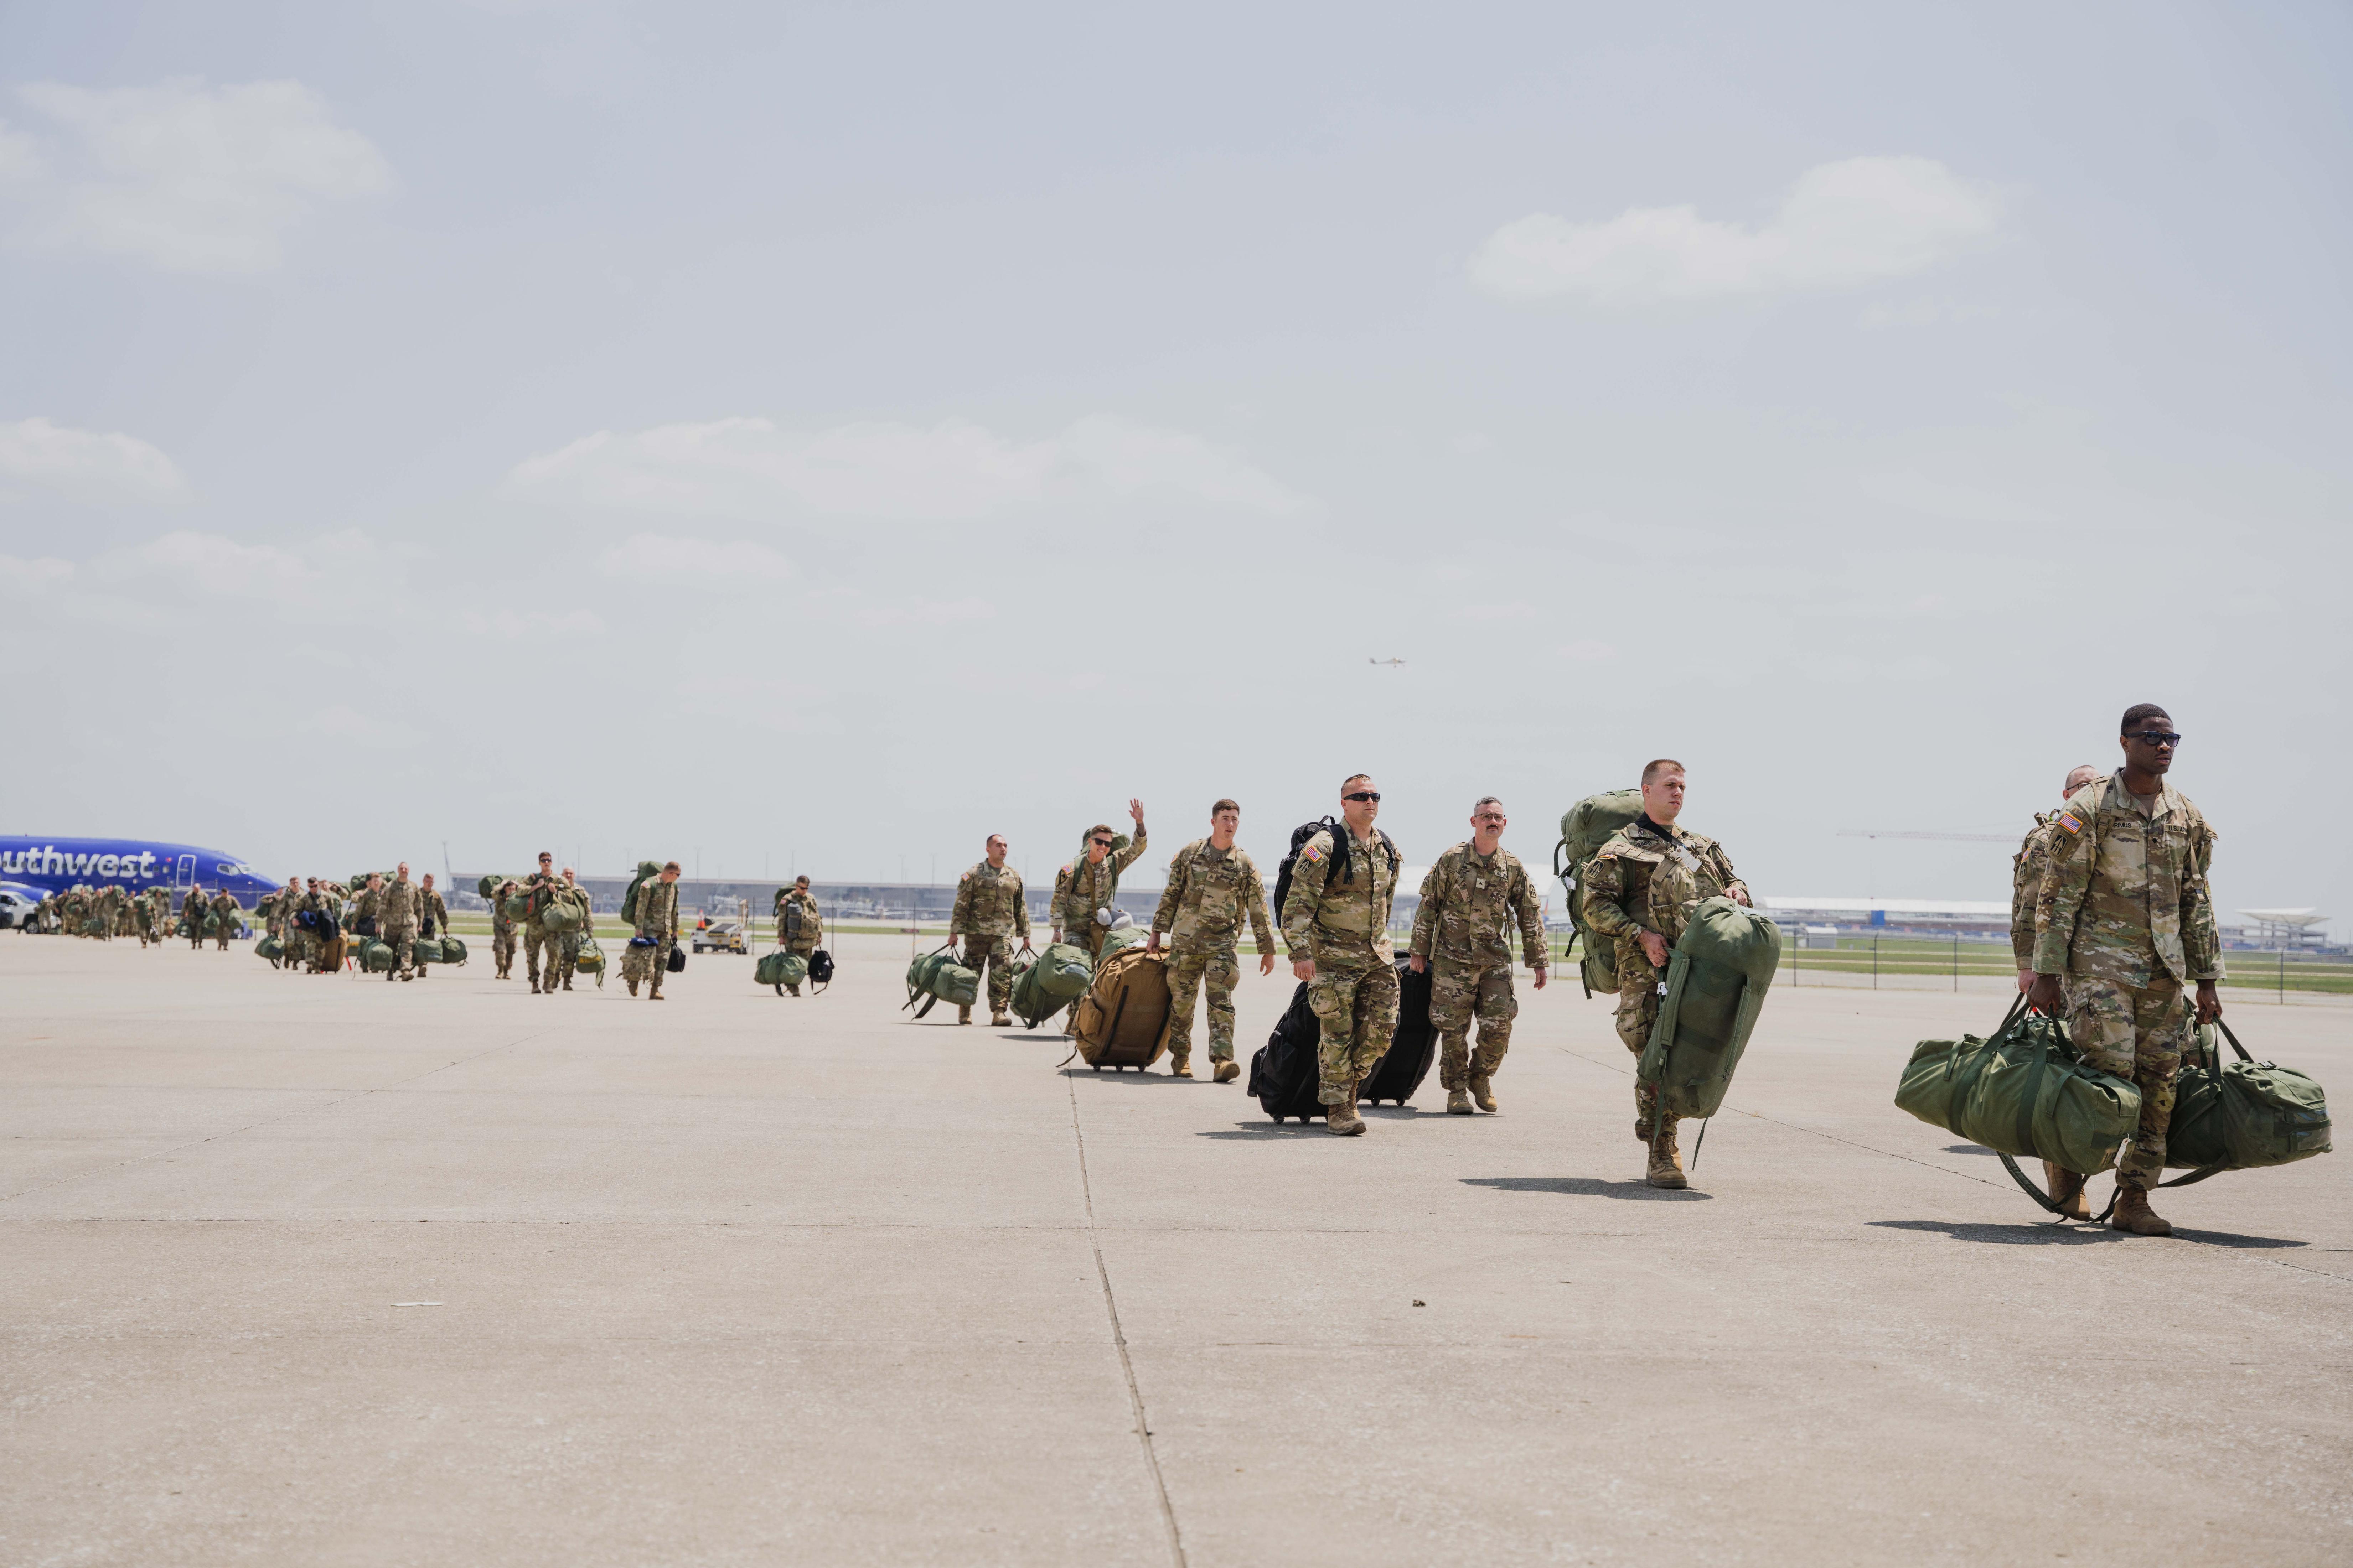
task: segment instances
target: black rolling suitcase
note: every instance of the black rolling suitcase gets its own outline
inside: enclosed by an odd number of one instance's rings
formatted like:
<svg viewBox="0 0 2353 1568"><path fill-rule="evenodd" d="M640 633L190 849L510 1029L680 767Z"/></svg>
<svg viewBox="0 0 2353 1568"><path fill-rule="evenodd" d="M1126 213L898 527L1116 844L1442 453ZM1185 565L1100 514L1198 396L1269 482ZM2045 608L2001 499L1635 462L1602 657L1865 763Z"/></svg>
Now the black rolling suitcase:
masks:
<svg viewBox="0 0 2353 1568"><path fill-rule="evenodd" d="M1293 1115L1304 1123L1323 1111L1318 1097L1320 1025L1308 1005L1309 985L1303 982L1266 1044L1253 1055L1246 1091L1259 1101L1269 1116L1278 1123Z"/></svg>
<svg viewBox="0 0 2353 1568"><path fill-rule="evenodd" d="M1391 1100L1402 1107L1419 1089L1434 1060L1437 1035L1430 1017L1432 973L1414 973L1406 956L1395 960L1399 988L1398 1015L1390 1047L1359 1087L1359 1100L1368 1104Z"/></svg>

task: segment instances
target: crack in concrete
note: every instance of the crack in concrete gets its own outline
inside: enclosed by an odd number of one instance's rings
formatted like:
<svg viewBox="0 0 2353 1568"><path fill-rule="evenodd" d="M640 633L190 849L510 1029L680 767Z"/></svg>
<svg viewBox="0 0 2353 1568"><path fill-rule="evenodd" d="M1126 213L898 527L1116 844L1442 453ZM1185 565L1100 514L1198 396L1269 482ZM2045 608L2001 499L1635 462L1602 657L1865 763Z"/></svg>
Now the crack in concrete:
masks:
<svg viewBox="0 0 2353 1568"><path fill-rule="evenodd" d="M1187 1568L1187 1559L1157 1456L1130 1352L1124 1332L1097 1229L1083 1137L1075 1094L1075 1078L1065 1076L1084 1206L1086 1231L1099 1275L1111 1332L1130 1399L1134 1426L1167 1534L1168 1545L1175 1568Z"/></svg>

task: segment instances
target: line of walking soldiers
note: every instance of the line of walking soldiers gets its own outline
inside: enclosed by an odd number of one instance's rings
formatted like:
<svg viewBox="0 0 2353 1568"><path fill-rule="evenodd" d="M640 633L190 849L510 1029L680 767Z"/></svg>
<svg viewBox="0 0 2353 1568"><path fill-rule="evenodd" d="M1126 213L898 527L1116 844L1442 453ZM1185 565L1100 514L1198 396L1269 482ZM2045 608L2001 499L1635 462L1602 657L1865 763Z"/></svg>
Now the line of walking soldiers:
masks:
<svg viewBox="0 0 2353 1568"><path fill-rule="evenodd" d="M134 893L118 883L97 887L82 884L40 900L25 929L33 932L62 933L99 941L136 938L143 947L160 944L171 934L187 935L193 947L201 947L209 937L225 952L242 922L244 909L225 889L207 900L200 889L192 889L183 900L179 920L175 925L170 889L158 886Z"/></svg>
<svg viewBox="0 0 2353 1568"><path fill-rule="evenodd" d="M354 938L378 940L392 949L393 963L385 970L386 980L422 978L430 971L414 961L414 942L448 931L448 910L429 872L417 883L410 882L408 864L400 863L393 873L373 873L346 881L290 876L285 888L262 897L255 906L269 942L261 951L281 973L319 974L340 972Z"/></svg>

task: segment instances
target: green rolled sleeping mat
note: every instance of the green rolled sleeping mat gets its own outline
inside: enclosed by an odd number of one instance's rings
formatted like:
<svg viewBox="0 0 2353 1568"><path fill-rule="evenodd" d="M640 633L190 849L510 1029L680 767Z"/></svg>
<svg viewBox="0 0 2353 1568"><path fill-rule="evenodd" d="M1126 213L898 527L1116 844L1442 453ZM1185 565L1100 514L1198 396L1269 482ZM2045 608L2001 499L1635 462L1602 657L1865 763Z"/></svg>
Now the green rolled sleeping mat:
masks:
<svg viewBox="0 0 2353 1568"><path fill-rule="evenodd" d="M275 935L265 934L256 945L255 950L258 956L274 961L283 956L285 949L281 941Z"/></svg>
<svg viewBox="0 0 2353 1568"><path fill-rule="evenodd" d="M1096 960L1098 963L1118 952L1145 943L1150 934L1149 930L1145 927L1132 924L1107 930Z"/></svg>
<svg viewBox="0 0 2353 1568"><path fill-rule="evenodd" d="M2331 1151L2331 1123L2321 1086L2307 1075L2253 1058L2224 1024L2200 1027L2199 1059L2185 1064L2178 1077L2175 1106L2168 1127L2167 1165L2204 1173L2280 1165ZM2218 1027L2238 1059L2222 1063L2216 1036Z"/></svg>
<svg viewBox="0 0 2353 1568"><path fill-rule="evenodd" d="M777 988L797 987L806 981L809 969L805 955L778 949L763 956L755 966L755 984Z"/></svg>
<svg viewBox="0 0 2353 1568"><path fill-rule="evenodd" d="M1923 1041L1916 1046L1900 1079L1894 1103L1919 1119L2006 1156L2047 1160L2065 1169L2087 1174L2112 1168L2122 1145L2137 1129L2141 1097L2135 1084L2081 1062L2058 1021L2027 1010L2021 995L1991 1037Z"/></svg>
<svg viewBox="0 0 2353 1568"><path fill-rule="evenodd" d="M1621 789L1590 796L1576 804L1561 819L1561 837L1554 851L1553 873L1567 889L1567 909L1575 931L1581 939L1580 978L1588 995L1618 992L1615 942L1587 927L1584 918L1581 889L1586 869L1602 847L1620 829L1643 813L1640 789Z"/></svg>
<svg viewBox="0 0 2353 1568"><path fill-rule="evenodd" d="M442 942L434 938L413 938L411 942L411 963L419 967L442 963Z"/></svg>
<svg viewBox="0 0 2353 1568"><path fill-rule="evenodd" d="M469 953L466 944L456 935L445 935L438 940L443 953L440 962L446 964L463 964L468 961Z"/></svg>
<svg viewBox="0 0 2353 1568"><path fill-rule="evenodd" d="M1712 1117L1722 1102L1752 1032L1778 964L1780 950L1779 931L1769 919L1730 899L1719 896L1702 900L1671 954L1659 1016L1637 1066L1637 1079L1656 1086L1661 1105L1671 1115L1688 1118Z"/></svg>
<svg viewBox="0 0 2353 1568"><path fill-rule="evenodd" d="M392 970L396 963L396 956L390 946L373 938L363 940L357 955L361 968L366 973L380 973Z"/></svg>

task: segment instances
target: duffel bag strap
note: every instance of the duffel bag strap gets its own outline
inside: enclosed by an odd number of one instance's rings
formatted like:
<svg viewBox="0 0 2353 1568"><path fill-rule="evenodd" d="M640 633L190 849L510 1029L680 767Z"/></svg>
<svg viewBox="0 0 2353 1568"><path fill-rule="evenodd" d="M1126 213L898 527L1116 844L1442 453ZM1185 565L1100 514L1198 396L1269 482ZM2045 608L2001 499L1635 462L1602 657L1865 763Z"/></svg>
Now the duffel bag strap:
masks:
<svg viewBox="0 0 2353 1568"><path fill-rule="evenodd" d="M2218 1016L2213 1021L2216 1027L2231 1046L2242 1062L2252 1063L2253 1059L2238 1040L2227 1024ZM2218 1070L2221 1064L2216 1064Z"/></svg>

